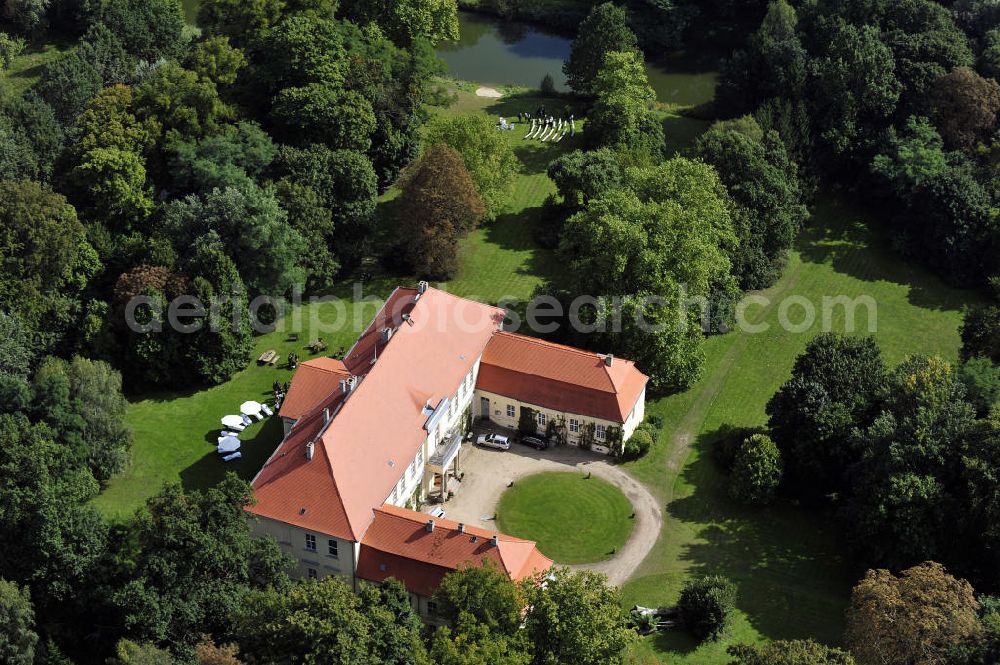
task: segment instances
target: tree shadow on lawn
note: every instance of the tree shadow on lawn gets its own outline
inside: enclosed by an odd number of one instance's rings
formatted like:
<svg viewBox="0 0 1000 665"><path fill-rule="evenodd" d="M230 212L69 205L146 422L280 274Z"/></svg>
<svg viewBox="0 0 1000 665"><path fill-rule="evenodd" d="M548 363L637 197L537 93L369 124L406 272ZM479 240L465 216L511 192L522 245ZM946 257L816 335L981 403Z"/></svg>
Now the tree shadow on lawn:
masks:
<svg viewBox="0 0 1000 665"><path fill-rule="evenodd" d="M843 615L851 585L856 581L838 549L831 515L818 511L808 511L783 502L761 508L739 505L727 496L727 480L710 457L711 444L720 438L721 429L700 435L695 445L697 457L683 471L684 482L694 488L693 493L670 503L667 508L671 517L682 522L696 534L693 541L682 546L680 558L690 564L690 578L718 574L731 578L739 587L738 604L754 628L770 639L798 639L811 637L833 645L841 641Z"/></svg>
<svg viewBox="0 0 1000 665"><path fill-rule="evenodd" d="M811 210L812 216L800 233L796 246L804 261L830 265L836 271L866 282L889 282L909 287L907 298L912 305L927 309L947 311L960 311L966 304L980 300L973 292L949 286L943 280L920 265L917 260L901 257L893 246L892 232L882 220L874 218L872 212L846 199L846 195L820 194Z"/></svg>
<svg viewBox="0 0 1000 665"><path fill-rule="evenodd" d="M547 282L558 282L566 273L552 250L541 248L535 238L536 228L545 222L543 206L536 206L502 214L484 228L484 240L502 249L512 251L530 251L530 257L525 264L516 269L516 274L535 276Z"/></svg>
<svg viewBox="0 0 1000 665"><path fill-rule="evenodd" d="M709 129L712 123L710 121L688 117L674 113L668 113L662 120L665 142L665 155L670 158L676 153L687 155L698 137Z"/></svg>
<svg viewBox="0 0 1000 665"><path fill-rule="evenodd" d="M241 445L242 458L225 463L216 451L215 446L218 434L215 430L206 435L206 454L194 463L180 472L181 483L185 490L203 490L213 486L222 480L226 473L233 472L248 482L255 476L283 438L283 426L280 418L275 415L267 419L259 431L251 439L243 439Z"/></svg>

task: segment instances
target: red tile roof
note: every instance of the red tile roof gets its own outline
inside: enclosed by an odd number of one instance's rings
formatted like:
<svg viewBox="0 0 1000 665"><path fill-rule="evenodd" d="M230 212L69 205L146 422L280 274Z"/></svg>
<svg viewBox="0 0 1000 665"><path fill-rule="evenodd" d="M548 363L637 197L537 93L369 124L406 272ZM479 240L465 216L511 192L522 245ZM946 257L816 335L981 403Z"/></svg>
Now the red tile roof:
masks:
<svg viewBox="0 0 1000 665"><path fill-rule="evenodd" d="M342 361L326 357L319 357L301 363L292 378L291 383L279 410L279 416L296 420L311 410L320 402L340 389L339 384L340 380L348 378L350 374Z"/></svg>
<svg viewBox="0 0 1000 665"><path fill-rule="evenodd" d="M329 425L319 434L314 460L305 463L305 444L313 435L297 434L298 425L252 483L259 502L250 512L304 527L310 513L325 511L322 532L358 542L373 519L373 510L383 504L428 435L423 426L428 417L421 411L428 400L435 404L443 397L453 395L501 324L504 311L429 288L409 309L411 320L400 325L352 393L345 398ZM414 298L410 295L398 290L393 296Z"/></svg>
<svg viewBox="0 0 1000 665"><path fill-rule="evenodd" d="M306 447L321 431L325 423L324 409L329 408L332 415L341 399L340 393L316 405L313 410L299 418L290 433L272 455L252 482L257 504L247 510L255 514L349 540L353 539L338 486L334 480L330 464L330 459L323 445L314 445L314 459L307 460Z"/></svg>
<svg viewBox="0 0 1000 665"><path fill-rule="evenodd" d="M634 407L649 378L638 370L632 361L615 357L609 367L603 355L508 332L496 333L484 351L476 388L557 411L584 415L615 422L624 422Z"/></svg>
<svg viewBox="0 0 1000 665"><path fill-rule="evenodd" d="M515 581L549 569L553 562L539 552L534 542L520 539L467 525L463 533L458 530L458 522L436 518L433 533L427 530L428 515L388 505L375 511L375 517L361 544L357 574L363 579L380 582L389 577L399 579L411 592L424 596L431 596L445 575L465 564L480 565L490 560ZM496 535L498 542L494 546L491 540Z"/></svg>
<svg viewBox="0 0 1000 665"><path fill-rule="evenodd" d="M367 373L374 362L385 346L385 342L381 338L382 329L389 328L396 329L403 321L403 316L409 315L416 304L415 297L417 290L412 288L397 287L387 299L363 333L345 355L344 362L351 373L359 375Z"/></svg>

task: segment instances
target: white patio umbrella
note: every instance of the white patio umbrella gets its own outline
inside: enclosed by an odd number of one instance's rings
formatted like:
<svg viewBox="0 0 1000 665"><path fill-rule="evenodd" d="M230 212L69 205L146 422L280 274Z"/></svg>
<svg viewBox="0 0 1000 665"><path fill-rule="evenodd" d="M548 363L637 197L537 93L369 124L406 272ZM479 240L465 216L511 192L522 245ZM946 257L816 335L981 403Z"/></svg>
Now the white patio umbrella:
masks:
<svg viewBox="0 0 1000 665"><path fill-rule="evenodd" d="M224 426L228 428L243 429L245 425L242 417L238 415L227 415L222 418L221 421Z"/></svg>
<svg viewBox="0 0 1000 665"><path fill-rule="evenodd" d="M240 448L241 444L240 440L235 437L226 437L219 441L217 448L218 453L222 454L226 454L234 452Z"/></svg>
<svg viewBox="0 0 1000 665"><path fill-rule="evenodd" d="M240 405L240 409L241 413L248 416L260 417L261 411L261 404L253 400L247 401Z"/></svg>

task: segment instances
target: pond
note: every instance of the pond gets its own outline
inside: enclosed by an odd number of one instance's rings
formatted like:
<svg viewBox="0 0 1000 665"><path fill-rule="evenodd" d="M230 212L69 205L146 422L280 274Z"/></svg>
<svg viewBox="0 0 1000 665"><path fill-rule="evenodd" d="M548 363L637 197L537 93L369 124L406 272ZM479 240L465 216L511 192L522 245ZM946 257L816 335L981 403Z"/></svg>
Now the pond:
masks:
<svg viewBox="0 0 1000 665"><path fill-rule="evenodd" d="M440 44L436 52L446 63L449 75L461 79L492 85L513 85L537 88L546 73L553 77L557 90L567 90L562 64L569 54L571 40L523 23L504 21L478 13L460 11L459 15L460 37L459 41ZM714 62L697 59L693 62L677 53L659 64L647 64L647 74L659 101L684 106L701 104L710 101L714 95L716 77Z"/></svg>

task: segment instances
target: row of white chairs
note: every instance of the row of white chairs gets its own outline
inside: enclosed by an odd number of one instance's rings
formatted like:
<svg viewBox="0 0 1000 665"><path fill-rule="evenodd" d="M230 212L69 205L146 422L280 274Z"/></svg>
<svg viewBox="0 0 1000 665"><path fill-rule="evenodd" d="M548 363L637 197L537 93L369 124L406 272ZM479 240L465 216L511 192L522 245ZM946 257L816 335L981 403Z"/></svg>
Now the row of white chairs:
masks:
<svg viewBox="0 0 1000 665"><path fill-rule="evenodd" d="M572 136L575 135L575 122L571 120L567 122L561 119L556 123L551 125L541 122L536 122L533 118L531 127L529 131L523 138L528 140L537 139L544 142L549 141L557 143L563 139L568 134Z"/></svg>

